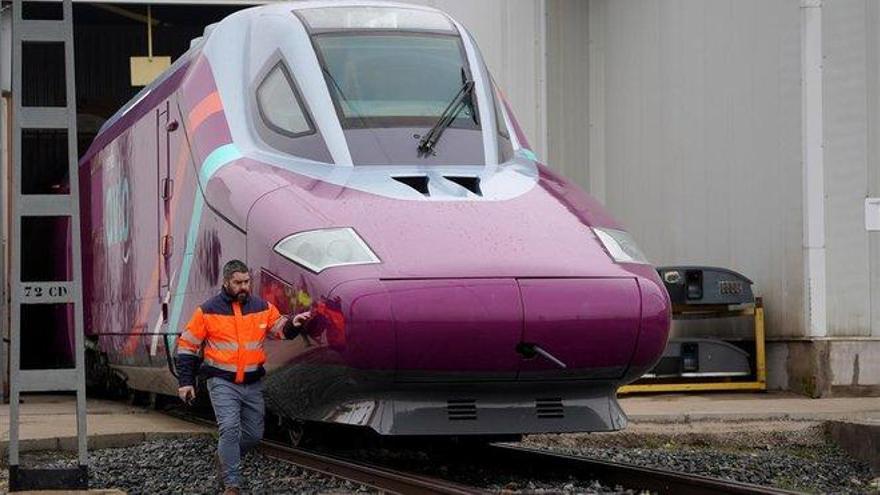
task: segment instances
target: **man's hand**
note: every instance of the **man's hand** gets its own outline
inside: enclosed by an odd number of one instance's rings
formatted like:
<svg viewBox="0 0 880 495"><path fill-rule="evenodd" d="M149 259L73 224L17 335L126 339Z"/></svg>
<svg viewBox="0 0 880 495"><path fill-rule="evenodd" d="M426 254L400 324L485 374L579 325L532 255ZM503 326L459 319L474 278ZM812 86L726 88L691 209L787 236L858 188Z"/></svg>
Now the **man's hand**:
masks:
<svg viewBox="0 0 880 495"><path fill-rule="evenodd" d="M292 320L293 327L300 327L311 319L311 313L308 311L295 315Z"/></svg>
<svg viewBox="0 0 880 495"><path fill-rule="evenodd" d="M192 403L195 398L195 390L193 386L182 386L184 387L179 387L178 391L178 395L181 400L188 405Z"/></svg>

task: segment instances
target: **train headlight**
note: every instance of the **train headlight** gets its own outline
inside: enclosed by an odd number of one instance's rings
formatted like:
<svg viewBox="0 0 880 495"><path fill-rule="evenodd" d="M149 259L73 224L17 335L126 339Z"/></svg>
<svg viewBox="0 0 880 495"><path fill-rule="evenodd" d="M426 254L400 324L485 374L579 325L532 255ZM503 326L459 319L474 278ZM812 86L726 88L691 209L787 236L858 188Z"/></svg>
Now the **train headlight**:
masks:
<svg viewBox="0 0 880 495"><path fill-rule="evenodd" d="M608 252L611 257L617 262L622 263L634 263L649 264L648 260L639 248L630 234L626 232L618 230L605 228L594 228L593 230Z"/></svg>
<svg viewBox="0 0 880 495"><path fill-rule="evenodd" d="M275 245L274 250L286 258L316 273L332 267L350 265L381 263L378 258L353 228L345 228L332 228L309 231L293 234L281 240Z"/></svg>

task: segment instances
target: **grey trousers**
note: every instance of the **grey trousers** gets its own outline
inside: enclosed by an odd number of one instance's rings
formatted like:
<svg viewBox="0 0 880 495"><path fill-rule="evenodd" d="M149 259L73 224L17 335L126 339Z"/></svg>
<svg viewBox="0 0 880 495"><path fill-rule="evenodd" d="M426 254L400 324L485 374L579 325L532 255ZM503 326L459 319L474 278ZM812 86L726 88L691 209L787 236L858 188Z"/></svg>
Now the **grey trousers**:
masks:
<svg viewBox="0 0 880 495"><path fill-rule="evenodd" d="M263 436L265 407L262 392L262 385L260 381L250 384L236 384L220 378L210 378L207 382L210 397L219 428L218 453L225 487L241 487L240 465L242 455L257 444Z"/></svg>

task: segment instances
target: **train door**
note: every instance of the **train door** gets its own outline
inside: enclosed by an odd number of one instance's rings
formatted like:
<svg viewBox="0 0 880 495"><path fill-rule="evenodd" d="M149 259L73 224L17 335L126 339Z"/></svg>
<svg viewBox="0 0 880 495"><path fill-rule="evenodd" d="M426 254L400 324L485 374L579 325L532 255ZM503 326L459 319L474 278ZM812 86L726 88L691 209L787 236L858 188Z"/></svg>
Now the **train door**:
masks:
<svg viewBox="0 0 880 495"><path fill-rule="evenodd" d="M175 173L181 160L173 156L175 150L184 150L173 136L179 125L175 107L170 100L167 100L156 109L156 115L158 198L158 264L159 312L150 352L155 356L159 348L163 354L174 347L170 342L177 336L169 332L168 325L170 296L174 282L174 267L175 240L172 218L175 202L175 190L180 181L175 179Z"/></svg>
<svg viewBox="0 0 880 495"><path fill-rule="evenodd" d="M96 250L96 304L92 319L96 328L109 333L105 348L112 362L128 366L149 366L151 362L149 351L149 336L154 322L152 318L157 297L158 274L156 268L155 246L158 242L156 223L157 212L154 199L157 194L157 175L154 157L158 146L154 129L154 119L149 115L135 122L129 129L111 142L95 157L101 164L94 171L92 179L92 203L98 210L102 225L93 225L100 246Z"/></svg>

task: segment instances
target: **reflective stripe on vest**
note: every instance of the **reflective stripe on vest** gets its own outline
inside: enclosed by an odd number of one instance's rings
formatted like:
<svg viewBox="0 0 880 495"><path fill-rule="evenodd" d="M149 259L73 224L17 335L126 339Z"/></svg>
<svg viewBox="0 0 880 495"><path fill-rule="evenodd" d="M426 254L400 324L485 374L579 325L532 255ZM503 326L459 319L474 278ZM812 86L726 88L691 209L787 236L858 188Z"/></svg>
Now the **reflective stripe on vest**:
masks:
<svg viewBox="0 0 880 495"><path fill-rule="evenodd" d="M208 348L220 351L236 351L240 348L238 343L226 341L217 341L209 339L205 342ZM263 341L254 341L252 342L248 342L244 345L244 349L250 351L263 349Z"/></svg>
<svg viewBox="0 0 880 495"><path fill-rule="evenodd" d="M187 330L180 334L180 338L196 346L201 346L202 341L199 339L188 330Z"/></svg>
<svg viewBox="0 0 880 495"><path fill-rule="evenodd" d="M235 373L237 371L237 367L233 365L224 364L208 358L204 358L204 364L218 369ZM248 365L243 368L244 372L250 372L258 370L260 367L260 365Z"/></svg>
<svg viewBox="0 0 880 495"><path fill-rule="evenodd" d="M234 351L238 350L239 346L237 342L220 341L216 341L211 339L207 339L206 346L209 348L221 351Z"/></svg>

